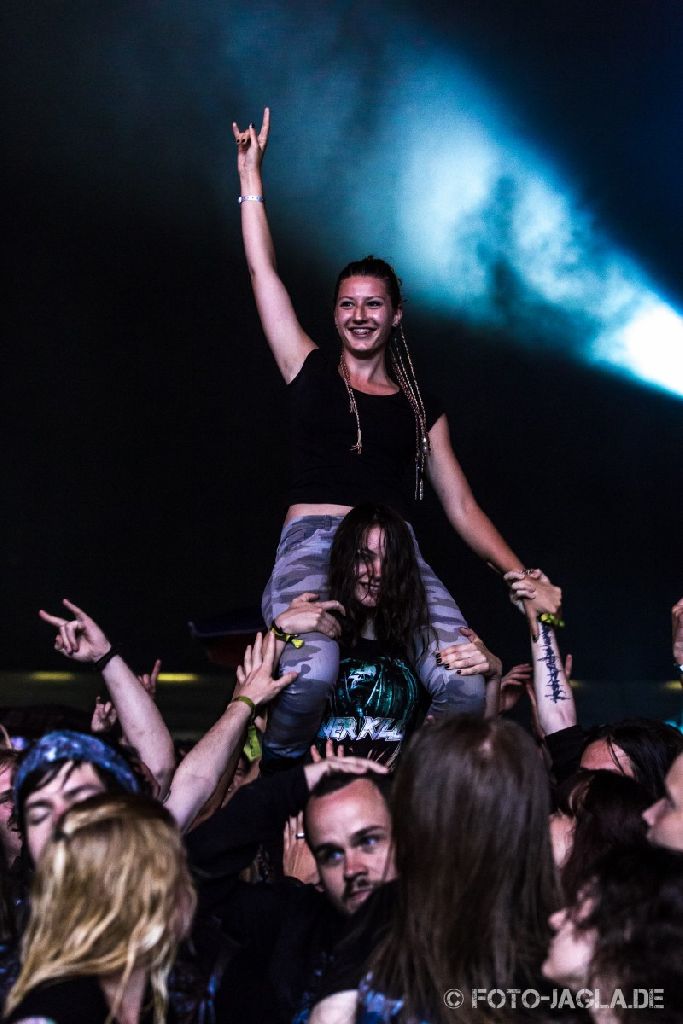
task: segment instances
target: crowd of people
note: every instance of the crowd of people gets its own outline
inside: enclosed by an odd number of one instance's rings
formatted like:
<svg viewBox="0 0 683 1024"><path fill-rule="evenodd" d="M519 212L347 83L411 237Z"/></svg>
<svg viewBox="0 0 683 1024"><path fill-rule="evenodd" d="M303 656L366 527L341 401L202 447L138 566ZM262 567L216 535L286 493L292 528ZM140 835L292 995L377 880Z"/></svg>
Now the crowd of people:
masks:
<svg viewBox="0 0 683 1024"><path fill-rule="evenodd" d="M561 590L539 569L527 569L478 505L451 448L447 420L435 399L420 389L404 334L401 284L389 264L371 257L348 264L336 283L333 315L342 353L331 362L302 329L277 271L263 195L262 163L270 131L268 110L260 130L235 126L244 247L260 318L289 395L293 472L287 517L263 603L264 629L247 648L225 713L190 750L179 752L154 699L159 662L150 675L136 675L98 622L68 599L62 614L40 610L58 653L101 673L107 697L94 708L90 730L53 729L23 745L3 729L0 739L0 1013L11 1024L357 1024L591 1020L597 1023L683 1021L683 734L670 725L643 717L582 730L570 683L571 661L560 656ZM422 557L410 524L412 502L421 497L424 476L430 480L454 529L503 579L529 639L530 662L504 669ZM672 608L673 658L683 673L683 599ZM529 702L529 729L510 717L520 699Z"/></svg>
<svg viewBox="0 0 683 1024"><path fill-rule="evenodd" d="M318 1024L410 1022L538 1020L677 1021L683 1016L683 734L657 720L631 719L583 732L556 639L558 626L542 616L529 634L531 661L503 675L501 663L472 630L441 654L454 673L483 675L487 691L485 714L435 712L416 675L386 671L386 662L410 664L410 648L391 632L395 554L415 587L413 548L390 539L401 518L384 506L361 505L348 515L333 546L330 585L345 601L304 593L247 649L227 711L181 759L153 698L153 679L136 676L93 618L68 600L65 616L41 611L63 656L98 667L111 702L105 719L96 707L91 732L51 731L18 752L5 732L0 750L0 995L7 1021L102 1022L290 1022ZM341 644L340 684L331 690L308 754L293 765L263 761L260 748L269 708L296 676L277 670L282 650L321 631ZM506 714L524 692L531 698L533 728L528 732ZM357 546L355 569L343 595L333 573L346 562L350 537ZM534 588L534 576L516 573L509 579L511 598L519 605ZM673 655L680 665L683 642L683 601L673 608ZM345 722L342 743L334 739L329 722ZM398 621L412 628L412 613Z"/></svg>

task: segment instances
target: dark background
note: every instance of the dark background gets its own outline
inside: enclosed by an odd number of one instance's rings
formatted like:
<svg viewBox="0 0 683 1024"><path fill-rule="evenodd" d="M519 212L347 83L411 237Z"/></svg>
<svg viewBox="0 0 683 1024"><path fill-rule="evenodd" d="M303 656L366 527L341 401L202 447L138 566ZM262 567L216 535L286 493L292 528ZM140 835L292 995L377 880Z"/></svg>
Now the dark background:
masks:
<svg viewBox="0 0 683 1024"><path fill-rule="evenodd" d="M92 612L140 663L162 654L167 669L202 668L205 655L187 636L187 619L257 603L270 568L282 519L286 466L283 389L263 340L243 265L230 120L257 120L264 102L288 107L287 132L275 117L268 163L270 207L281 267L303 324L321 344L335 344L328 309L336 266L369 248L362 236L354 253L319 255L315 224L324 217L328 238L349 211L334 206L335 179L324 175L298 197L297 177L311 176L310 152L327 114L320 95L328 67L312 53L298 66L291 55L329 10L337 11L332 51L357 63L358 112L354 146L374 115L375 76L391 73L378 58L396 15L415 24L415 47L439 44L465 55L572 177L608 235L637 259L672 304L682 306L683 6L676 0L459 0L446 4L244 4L24 0L4 5L2 69L5 103L5 354L3 360L4 472L0 545L3 597L1 658L5 669L57 665L36 608L56 609L65 594ZM681 594L681 400L582 365L547 338L529 348L426 310L410 309L410 332L420 379L440 394L449 413L455 448L483 507L527 564L540 564L565 589L566 637L580 679L670 678L669 607ZM469 619L507 663L525 657L524 632L497 579L448 530L431 497L415 519L424 554L451 586ZM438 134L438 111L425 111L425 130ZM353 175L353 148L336 156ZM287 38L293 11L300 31Z"/></svg>

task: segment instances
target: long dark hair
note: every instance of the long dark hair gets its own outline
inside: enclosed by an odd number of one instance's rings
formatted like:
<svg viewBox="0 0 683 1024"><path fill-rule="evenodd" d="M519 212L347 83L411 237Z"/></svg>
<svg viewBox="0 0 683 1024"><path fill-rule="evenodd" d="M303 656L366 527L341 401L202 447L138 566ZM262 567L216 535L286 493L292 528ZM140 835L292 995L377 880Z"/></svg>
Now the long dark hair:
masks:
<svg viewBox="0 0 683 1024"><path fill-rule="evenodd" d="M581 889L592 874L595 864L612 848L627 845L647 844L646 826L641 813L652 803L648 791L632 778L607 770L590 771L582 769L562 786L557 798L560 809L575 820L571 851L561 870L561 883L565 900L570 904L575 902Z"/></svg>
<svg viewBox="0 0 683 1024"><path fill-rule="evenodd" d="M378 602L372 611L375 636L391 654L410 658L415 655L414 646L415 635L420 634L426 644L429 627L429 620L426 595L416 558L414 540L406 522L387 505L365 503L357 506L345 516L337 530L331 548L329 578L330 596L344 604L347 613L342 619L342 644L353 645L359 641L369 610L357 600L355 594L356 582L368 533L376 525L384 533L384 555Z"/></svg>
<svg viewBox="0 0 683 1024"><path fill-rule="evenodd" d="M508 721L446 715L421 730L411 741L398 769L391 794L399 892L390 929L372 962L373 988L404 1001L404 1018L452 1023L452 1010L443 1005L443 993L455 984L466 996L458 1012L458 1020L481 1019L481 1011L471 1009L471 991L475 988L507 988L526 980L530 985L538 978L549 938L548 915L556 907L557 897L548 826L549 796L547 776L532 739L517 725Z"/></svg>
<svg viewBox="0 0 683 1024"><path fill-rule="evenodd" d="M620 747L628 757L636 780L648 790L652 802L659 800L665 793L665 777L674 760L683 752L683 735L675 728L659 720L637 717L595 727L587 732L584 743L584 749L590 744L603 738L606 742L617 770L624 772L613 750L614 745Z"/></svg>
<svg viewBox="0 0 683 1024"><path fill-rule="evenodd" d="M589 984L630 993L637 989L657 988L663 992L663 1006L650 1017L666 1024L678 1024L683 1018L683 985L681 981L681 950L683 946L683 852L667 850L648 843L631 848L616 848L599 863L591 883L583 889L579 905L574 906L572 914L576 928L595 931L595 944L590 966ZM644 1020L643 1009L613 1009L616 1019L625 1022ZM586 915L580 912L587 898L592 906Z"/></svg>

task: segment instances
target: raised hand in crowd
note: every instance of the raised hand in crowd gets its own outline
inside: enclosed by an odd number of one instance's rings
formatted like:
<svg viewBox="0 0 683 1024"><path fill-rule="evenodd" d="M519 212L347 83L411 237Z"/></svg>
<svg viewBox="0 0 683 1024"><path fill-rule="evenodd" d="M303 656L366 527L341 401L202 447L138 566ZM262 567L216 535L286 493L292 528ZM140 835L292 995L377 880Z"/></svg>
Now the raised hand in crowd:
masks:
<svg viewBox="0 0 683 1024"><path fill-rule="evenodd" d="M683 597L676 602L672 609L672 653L674 662L678 669L683 685Z"/></svg>
<svg viewBox="0 0 683 1024"><path fill-rule="evenodd" d="M562 592L560 588L551 583L548 577L539 569L531 570L516 570L508 572L504 575L504 579L509 586L511 602L527 616L533 640L538 638L538 630L537 621L540 615L544 613L559 616L561 612L562 602Z"/></svg>
<svg viewBox="0 0 683 1024"><path fill-rule="evenodd" d="M499 708L500 712L508 712L514 708L523 694L533 692L533 666L529 663L521 663L514 666L506 673L502 677L500 685L500 695Z"/></svg>
<svg viewBox="0 0 683 1024"><path fill-rule="evenodd" d="M65 597L63 604L73 617L69 619L40 609L40 618L57 629L53 647L68 659L101 667L102 675L124 735L148 769L159 788L161 799L166 795L175 767L175 753L172 738L154 701L143 684L112 645L102 628L82 609ZM104 707L94 713L93 721L96 728L108 723L112 716Z"/></svg>
<svg viewBox="0 0 683 1024"><path fill-rule="evenodd" d="M243 664L236 669L237 681L233 696L233 702L239 698L247 698L257 708L269 702L297 677L298 673L294 671L286 673L280 677L273 677L277 661L275 636L269 631L264 639L260 632L256 636L253 645L248 645L245 651Z"/></svg>
<svg viewBox="0 0 683 1024"><path fill-rule="evenodd" d="M531 653L532 657L535 701L531 704L537 715L536 727L543 737L577 724L576 707L568 679L566 668L571 672L572 663L569 657L565 668L562 662L557 642L555 626L552 622L537 621L531 628ZM510 587L512 601L524 615L527 611L523 604L535 591L539 581L532 574L508 573L506 579ZM561 592L551 584L547 577L542 574L542 580L559 593L558 609L561 605Z"/></svg>
<svg viewBox="0 0 683 1024"><path fill-rule="evenodd" d="M62 604L74 615L71 620L58 615L53 615L42 609L38 613L42 620L54 626L57 631L53 648L72 660L87 663L94 663L105 657L110 651L112 645L99 625L85 612L65 597Z"/></svg>
<svg viewBox="0 0 683 1024"><path fill-rule="evenodd" d="M264 110L261 129L257 132L252 123L242 132L236 122L232 123L233 136L237 146L237 164L239 176L247 175L252 172L259 172L268 141L270 117L270 111L267 106Z"/></svg>
<svg viewBox="0 0 683 1024"><path fill-rule="evenodd" d="M90 728L92 733L97 734L104 734L113 730L118 720L116 709L111 701L103 700L98 694L92 716Z"/></svg>
<svg viewBox="0 0 683 1024"><path fill-rule="evenodd" d="M514 666L506 673L502 677L500 685L500 713L509 712L515 707L524 693L529 697L533 709L535 710L536 701L533 682L533 666L529 663L521 663ZM565 675L568 682L571 680L573 661L572 653L568 653L565 657L564 665Z"/></svg>
<svg viewBox="0 0 683 1024"><path fill-rule="evenodd" d="M98 696L95 705L91 721L91 731L95 734L110 732L115 726L118 720L116 709L111 701L107 701ZM160 659L156 659L150 673L143 673L137 674L137 678L147 693L154 699L156 694L158 678L162 663Z"/></svg>
<svg viewBox="0 0 683 1024"><path fill-rule="evenodd" d="M243 747L247 730L256 712L275 697L298 676L296 672L288 672L278 678L274 677L276 661L276 642L272 633L267 633L266 640L259 632L253 644L246 647L243 664L237 669L237 680L231 700L222 716L189 752L178 767L172 781L166 804L182 830L189 828L223 780L231 778Z"/></svg>
<svg viewBox="0 0 683 1024"><path fill-rule="evenodd" d="M319 874L316 862L305 837L303 818L303 810L296 815L290 817L285 825L283 837L283 875L295 878L304 884L317 884L319 880Z"/></svg>
<svg viewBox="0 0 683 1024"><path fill-rule="evenodd" d="M158 680L162 665L161 659L157 658L155 661L150 673L142 673L138 674L138 678L141 684L149 695L155 699Z"/></svg>

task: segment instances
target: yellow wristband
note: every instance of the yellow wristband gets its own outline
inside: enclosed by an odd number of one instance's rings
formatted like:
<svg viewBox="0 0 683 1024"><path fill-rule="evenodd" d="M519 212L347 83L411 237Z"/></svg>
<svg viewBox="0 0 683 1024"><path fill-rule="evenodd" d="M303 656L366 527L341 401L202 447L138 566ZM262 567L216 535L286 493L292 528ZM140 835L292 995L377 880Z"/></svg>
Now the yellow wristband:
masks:
<svg viewBox="0 0 683 1024"><path fill-rule="evenodd" d="M286 644L290 644L297 649L301 648L304 644L304 640L297 635L299 634L287 633L282 630L273 622L271 625L270 630L276 638Z"/></svg>

